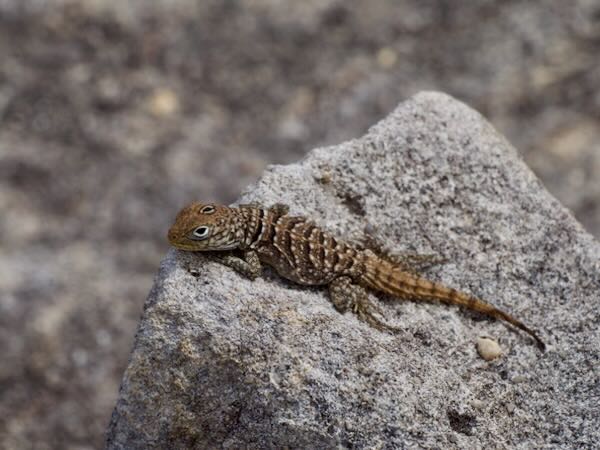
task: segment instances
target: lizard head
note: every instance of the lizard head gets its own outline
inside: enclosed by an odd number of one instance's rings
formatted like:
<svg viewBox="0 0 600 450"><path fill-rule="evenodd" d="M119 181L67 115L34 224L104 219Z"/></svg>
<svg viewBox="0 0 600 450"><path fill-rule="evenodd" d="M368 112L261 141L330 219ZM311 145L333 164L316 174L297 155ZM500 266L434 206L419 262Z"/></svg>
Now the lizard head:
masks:
<svg viewBox="0 0 600 450"><path fill-rule="evenodd" d="M169 230L168 239L171 245L181 250L196 251L209 251L230 250L239 247L243 236L244 227L243 222L236 209L221 205L194 202L182 209L177 215L174 223Z"/></svg>

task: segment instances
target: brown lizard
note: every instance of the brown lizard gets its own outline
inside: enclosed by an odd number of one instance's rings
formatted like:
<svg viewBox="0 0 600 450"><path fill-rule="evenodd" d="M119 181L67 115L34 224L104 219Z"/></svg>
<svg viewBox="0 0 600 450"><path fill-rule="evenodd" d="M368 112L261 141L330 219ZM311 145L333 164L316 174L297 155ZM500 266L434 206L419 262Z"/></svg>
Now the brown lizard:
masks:
<svg viewBox="0 0 600 450"><path fill-rule="evenodd" d="M283 277L303 285L328 285L331 300L338 311L343 312L350 309L366 322L378 329L398 330L381 322L374 313L382 315L382 311L369 300L367 287L403 299L439 301L451 305L458 305L494 318L501 319L530 334L536 341L540 349L544 350L545 345L536 333L511 315L478 298L423 278L414 273L408 260L379 255L367 248L342 242L304 217L289 216L287 205L277 204L269 208L263 208L254 204L231 207L213 204L193 203L180 211L168 233L168 241L176 248L189 251L221 251L218 261L253 279L260 275L263 263L270 265ZM427 256L419 258L427 261ZM234 254L237 249L241 255Z"/></svg>

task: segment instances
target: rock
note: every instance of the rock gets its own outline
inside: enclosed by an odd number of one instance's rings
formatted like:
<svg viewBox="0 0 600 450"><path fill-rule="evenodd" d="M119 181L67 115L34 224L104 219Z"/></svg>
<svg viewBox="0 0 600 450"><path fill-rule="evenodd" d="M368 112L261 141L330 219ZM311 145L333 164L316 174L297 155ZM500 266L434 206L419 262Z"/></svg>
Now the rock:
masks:
<svg viewBox="0 0 600 450"><path fill-rule="evenodd" d="M313 151L300 163L269 168L259 182L243 195L240 202L289 203L292 213L309 215L332 232L350 239L362 236L366 228L390 252L437 253L450 262L428 270L425 276L482 297L506 310L540 332L549 349L541 354L528 336L500 322L485 320L455 307L379 298L390 322L404 329L398 336L377 332L351 314L336 313L323 289L294 286L267 269L263 278L251 281L201 255L171 251L164 260L147 302L108 432L108 448L354 448L543 447L588 447L600 441L600 418L596 413L600 397L598 363L600 356L598 298L600 291L600 246L544 188L512 148L479 114L446 95L424 92L407 101L360 139ZM505 344L505 358L493 366L481 363L473 343L480 334L498 336ZM513 413L497 414L511 404Z"/></svg>
<svg viewBox="0 0 600 450"><path fill-rule="evenodd" d="M176 94L173 90L166 88L160 88L151 93L147 101L148 110L154 115L161 118L171 117L180 107L180 103Z"/></svg>
<svg viewBox="0 0 600 450"><path fill-rule="evenodd" d="M487 337L479 337L477 340L477 350L480 356L485 360L490 361L495 359L502 355L502 350L498 342L491 338Z"/></svg>

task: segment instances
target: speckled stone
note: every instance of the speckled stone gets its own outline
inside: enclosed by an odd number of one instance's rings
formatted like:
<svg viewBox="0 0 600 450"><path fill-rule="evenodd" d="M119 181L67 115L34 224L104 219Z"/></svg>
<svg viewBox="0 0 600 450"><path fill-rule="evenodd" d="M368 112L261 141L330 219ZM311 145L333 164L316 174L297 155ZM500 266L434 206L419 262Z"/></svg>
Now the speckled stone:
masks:
<svg viewBox="0 0 600 450"><path fill-rule="evenodd" d="M253 282L201 256L172 250L162 264L146 305L108 432L108 449L167 448L415 448L538 448L549 445L555 448L589 447L600 441L599 338L600 246L544 188L512 148L478 113L442 93L421 93L403 104L361 138L332 147L316 149L298 164L270 167L239 201L282 202L290 204L292 213L306 214L337 235L349 238L361 236L366 229L391 252L435 253L448 259L448 263L428 270L427 277L485 298L539 330L549 349L542 355L528 336L509 327L451 307L379 298L391 322L405 331L394 336L370 328L351 314L336 313L323 289L298 287L270 272ZM502 340L506 355L493 365L480 360L475 347L477 336L488 334Z"/></svg>

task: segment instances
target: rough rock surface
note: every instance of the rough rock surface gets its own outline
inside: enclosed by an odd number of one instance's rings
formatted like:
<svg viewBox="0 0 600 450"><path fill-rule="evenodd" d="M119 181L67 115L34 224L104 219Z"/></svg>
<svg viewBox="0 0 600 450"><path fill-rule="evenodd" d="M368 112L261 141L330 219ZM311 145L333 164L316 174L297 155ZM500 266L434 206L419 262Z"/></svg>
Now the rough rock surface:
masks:
<svg viewBox="0 0 600 450"><path fill-rule="evenodd" d="M404 329L396 337L373 330L350 314L340 315L333 309L323 289L299 287L283 280L270 270L254 283L200 255L171 251L163 262L147 302L108 432L108 448L369 448L428 447L491 448L588 447L600 441L600 373L599 302L600 294L600 246L544 188L507 142L479 114L443 94L423 93L404 103L360 139L314 151L298 164L271 167L241 201L287 202L294 213L309 215L338 235L350 238L369 232L392 252L437 253L450 261L427 272L431 278L478 295L511 312L541 332L549 347L542 355L526 335L501 324L447 306L379 299L391 322ZM505 352L500 359L486 363L477 354L475 343L480 334L498 339Z"/></svg>
<svg viewBox="0 0 600 450"><path fill-rule="evenodd" d="M268 163L288 164L304 156L307 150L358 137L405 99L423 89L446 91L477 109L518 148L524 159L549 189L593 235L600 238L600 63L600 2L591 0L500 1L346 0L260 0L256 1L188 0L0 0L0 356L0 448L25 450L100 449L132 344L137 323L159 261L169 248L164 233L179 206L193 197L232 203L242 188L258 178Z"/></svg>

